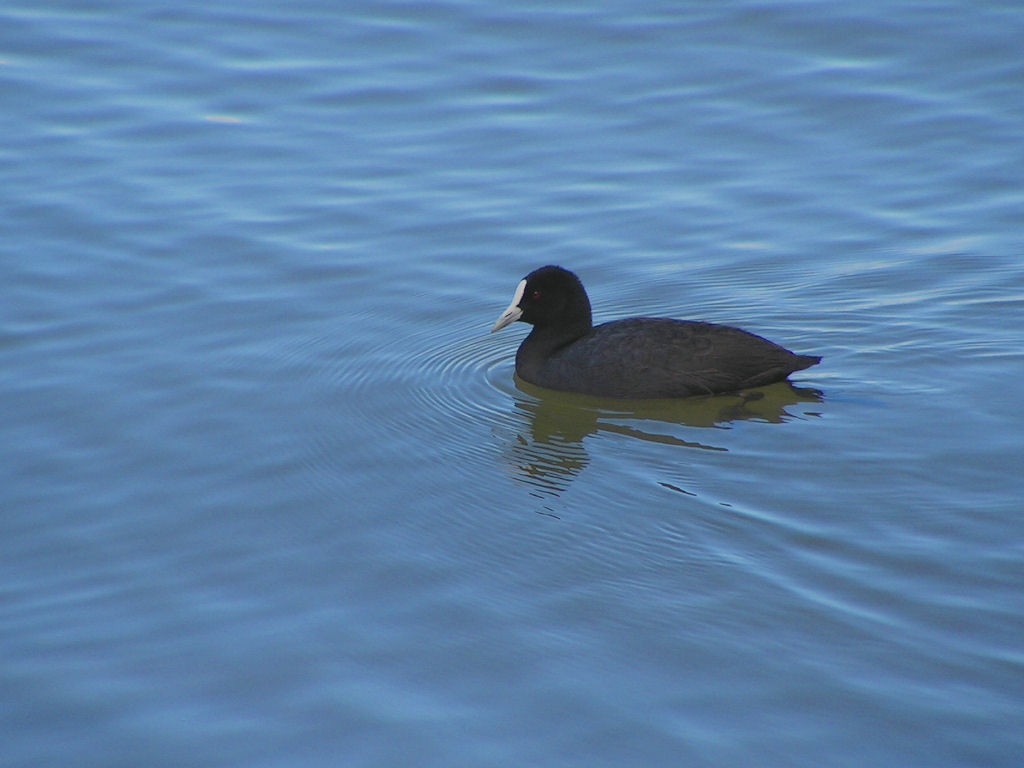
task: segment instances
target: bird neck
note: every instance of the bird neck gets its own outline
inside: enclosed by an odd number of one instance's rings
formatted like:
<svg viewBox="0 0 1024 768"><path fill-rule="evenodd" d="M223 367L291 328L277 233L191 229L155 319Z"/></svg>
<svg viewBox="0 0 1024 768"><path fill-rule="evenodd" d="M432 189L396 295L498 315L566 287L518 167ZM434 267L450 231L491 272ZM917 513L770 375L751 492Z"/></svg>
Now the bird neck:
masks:
<svg viewBox="0 0 1024 768"><path fill-rule="evenodd" d="M530 380L530 372L537 370L548 358L559 350L586 335L592 328L588 317L586 320L570 325L534 327L518 349L516 357L516 366L521 375Z"/></svg>

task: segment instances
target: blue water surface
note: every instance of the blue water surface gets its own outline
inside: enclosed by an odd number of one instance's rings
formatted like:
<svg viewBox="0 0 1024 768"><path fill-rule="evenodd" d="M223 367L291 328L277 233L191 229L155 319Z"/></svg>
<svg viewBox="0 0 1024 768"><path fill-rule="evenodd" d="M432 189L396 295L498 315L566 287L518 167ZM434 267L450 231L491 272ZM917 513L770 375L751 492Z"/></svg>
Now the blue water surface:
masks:
<svg viewBox="0 0 1024 768"><path fill-rule="evenodd" d="M0 759L4 766L839 766L1019 766L1024 756L1024 386L1024 56L1024 8L1013 2L497 2L13 2L0 9ZM550 262L579 272L600 319L661 314L741 325L824 363L752 395L638 404L583 399L515 383L512 364L523 326L487 333L524 273Z"/></svg>

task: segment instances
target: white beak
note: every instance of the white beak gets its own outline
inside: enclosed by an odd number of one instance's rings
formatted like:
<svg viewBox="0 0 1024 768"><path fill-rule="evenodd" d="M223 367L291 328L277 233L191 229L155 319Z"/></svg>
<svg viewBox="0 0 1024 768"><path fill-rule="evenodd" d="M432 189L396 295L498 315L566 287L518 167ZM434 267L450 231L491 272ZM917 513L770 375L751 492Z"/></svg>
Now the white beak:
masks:
<svg viewBox="0 0 1024 768"><path fill-rule="evenodd" d="M518 306L523 296L526 286L526 281L524 278L518 285L511 302L507 309L501 314L492 328L491 333L495 332L520 319L523 313L522 309Z"/></svg>

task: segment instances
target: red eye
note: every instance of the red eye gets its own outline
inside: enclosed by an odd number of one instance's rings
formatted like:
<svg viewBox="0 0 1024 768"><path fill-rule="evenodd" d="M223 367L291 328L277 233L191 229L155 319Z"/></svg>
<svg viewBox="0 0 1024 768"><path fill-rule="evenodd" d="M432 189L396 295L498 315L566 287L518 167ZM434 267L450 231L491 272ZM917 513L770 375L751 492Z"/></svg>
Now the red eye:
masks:
<svg viewBox="0 0 1024 768"><path fill-rule="evenodd" d="M535 301L539 301L541 298L542 293L538 290L534 290L531 295L532 300Z"/></svg>

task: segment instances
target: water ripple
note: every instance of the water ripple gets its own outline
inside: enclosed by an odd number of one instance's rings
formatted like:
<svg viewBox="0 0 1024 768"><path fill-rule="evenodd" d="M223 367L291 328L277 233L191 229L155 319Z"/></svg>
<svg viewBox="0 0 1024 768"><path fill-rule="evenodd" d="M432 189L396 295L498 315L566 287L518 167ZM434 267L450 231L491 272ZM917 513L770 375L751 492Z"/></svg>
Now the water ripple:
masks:
<svg viewBox="0 0 1024 768"><path fill-rule="evenodd" d="M398 345L390 333L366 334L339 344L332 338L312 338L293 349L291 355L303 361L300 377L310 395L334 404L338 419L313 425L308 464L323 479L332 480L354 468L351 462L342 465L336 460L342 444L361 444L361 455L371 461L405 462L410 428L437 436L438 461L474 464L481 461L480 442L496 429L508 429L512 415L507 403L514 392L509 351L481 329L477 318L472 317L445 324L422 323L424 330L404 337ZM362 317L364 324L374 320Z"/></svg>

